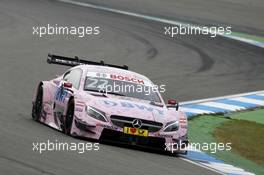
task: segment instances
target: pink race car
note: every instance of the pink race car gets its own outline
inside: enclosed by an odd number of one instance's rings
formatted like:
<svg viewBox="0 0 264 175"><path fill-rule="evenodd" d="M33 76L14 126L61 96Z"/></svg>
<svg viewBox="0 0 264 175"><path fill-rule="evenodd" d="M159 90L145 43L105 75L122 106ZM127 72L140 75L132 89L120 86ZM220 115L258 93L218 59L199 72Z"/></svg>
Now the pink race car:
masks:
<svg viewBox="0 0 264 175"><path fill-rule="evenodd" d="M55 55L49 55L47 61L51 64L59 64L73 67L62 75L49 81L43 81L38 84L35 95L33 99L32 115L33 119L50 126L67 134L73 136L88 138L103 141L109 141L118 143L122 143L179 153L186 153L186 148L188 144L187 131L187 118L183 112L178 111L178 103L174 100L169 100L167 106L164 102L159 92L154 90L154 84L146 77L137 73L128 70L127 66L122 66L106 64L103 61L99 62L87 61L76 58L71 58Z"/></svg>

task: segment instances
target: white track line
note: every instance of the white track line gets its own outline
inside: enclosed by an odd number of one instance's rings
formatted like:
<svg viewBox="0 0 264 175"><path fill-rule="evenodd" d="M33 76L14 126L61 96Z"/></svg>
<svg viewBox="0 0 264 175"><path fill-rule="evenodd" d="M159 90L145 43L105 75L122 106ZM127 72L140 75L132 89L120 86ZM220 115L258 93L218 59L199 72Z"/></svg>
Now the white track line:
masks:
<svg viewBox="0 0 264 175"><path fill-rule="evenodd" d="M72 0L56 0L58 1L75 5L92 8L95 9L106 11L119 14L131 16L135 17L149 20L163 23L180 26L180 25L185 26L189 25L191 27L195 27L200 29L198 30L205 31L203 28L203 27L197 25L191 24L189 24L182 22L174 20L170 20L153 16L145 15L137 13L121 10L107 7L98 5L90 4L91 3L80 2ZM217 33L216 34L220 36L221 36L235 40L253 45L264 48L264 44L260 42L255 41L250 39L243 38L236 36ZM215 33L211 32L209 33L213 33L213 34ZM207 29L206 32L208 32Z"/></svg>
<svg viewBox="0 0 264 175"><path fill-rule="evenodd" d="M247 43L253 45L255 45L259 47L264 48L264 43L262 42L255 41L250 39L238 37L239 36L229 35L225 35L223 36L231 39L236 40Z"/></svg>
<svg viewBox="0 0 264 175"><path fill-rule="evenodd" d="M204 114L215 113L212 111L210 111L198 109L184 107L180 107L179 110L185 112L189 112L197 114Z"/></svg>
<svg viewBox="0 0 264 175"><path fill-rule="evenodd" d="M222 172L226 173L227 174L232 174L247 175L255 175L252 173L248 172L247 173L244 169L233 166L228 164L220 163L218 163L212 162L208 164L206 163L201 163L204 165L214 169L219 170Z"/></svg>
<svg viewBox="0 0 264 175"><path fill-rule="evenodd" d="M89 3L79 2L71 0L58 0L58 1L71 4L77 5L85 7L93 8L95 9L102 10L115 13L124 15L131 16L135 17L149 20L159 22L175 25L179 26L180 25L187 25L189 24L178 21L165 19L152 16L145 15L132 12L110 8L98 5L91 4ZM198 25L197 27L199 27Z"/></svg>
<svg viewBox="0 0 264 175"><path fill-rule="evenodd" d="M213 101L223 99L229 99L233 98L238 97L249 95L261 94L263 93L264 95L264 90L260 90L262 91L257 91L245 93L236 94L234 95L230 95L218 97L209 98L205 99L197 100L182 102L181 101L180 105L184 105L198 103Z"/></svg>
<svg viewBox="0 0 264 175"><path fill-rule="evenodd" d="M261 94L257 94L255 95L264 96L264 93L259 93Z"/></svg>
<svg viewBox="0 0 264 175"><path fill-rule="evenodd" d="M244 107L232 105L222 103L214 102L205 102L203 103L199 103L199 105L202 105L211 107L215 107L228 110L233 111L246 109Z"/></svg>
<svg viewBox="0 0 264 175"><path fill-rule="evenodd" d="M252 99L243 97L235 97L237 98L233 98L231 99L236 101L248 103L259 105L264 105L264 101Z"/></svg>
<svg viewBox="0 0 264 175"><path fill-rule="evenodd" d="M180 159L195 165L209 170L212 171L213 171L222 175L225 175L227 173L224 173L210 166L207 165L209 164L203 164L199 162L194 161L186 158L180 157L178 158Z"/></svg>

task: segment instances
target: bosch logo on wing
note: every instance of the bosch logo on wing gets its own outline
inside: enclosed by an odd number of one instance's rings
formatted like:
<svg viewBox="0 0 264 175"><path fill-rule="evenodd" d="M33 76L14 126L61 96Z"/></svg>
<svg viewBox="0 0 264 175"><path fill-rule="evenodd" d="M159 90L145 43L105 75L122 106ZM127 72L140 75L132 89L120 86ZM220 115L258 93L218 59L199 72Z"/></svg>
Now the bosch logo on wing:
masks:
<svg viewBox="0 0 264 175"><path fill-rule="evenodd" d="M111 74L110 77L111 79L125 81L131 82L139 84L143 84L144 85L145 84L144 80L136 79L137 78L132 78L125 76L119 75L115 75Z"/></svg>

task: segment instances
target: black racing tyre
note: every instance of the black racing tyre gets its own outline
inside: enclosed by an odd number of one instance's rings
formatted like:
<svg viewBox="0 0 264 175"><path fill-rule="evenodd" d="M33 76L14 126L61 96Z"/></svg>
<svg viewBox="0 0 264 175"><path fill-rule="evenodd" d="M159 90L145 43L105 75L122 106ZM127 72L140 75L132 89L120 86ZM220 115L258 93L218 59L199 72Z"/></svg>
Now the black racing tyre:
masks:
<svg viewBox="0 0 264 175"><path fill-rule="evenodd" d="M74 100L71 99L68 104L68 107L67 112L65 118L64 132L68 135L70 135L70 133L72 126L74 114Z"/></svg>
<svg viewBox="0 0 264 175"><path fill-rule="evenodd" d="M38 121L39 121L41 116L43 104L43 87L41 84L38 89L36 98L32 108L32 116L33 120Z"/></svg>

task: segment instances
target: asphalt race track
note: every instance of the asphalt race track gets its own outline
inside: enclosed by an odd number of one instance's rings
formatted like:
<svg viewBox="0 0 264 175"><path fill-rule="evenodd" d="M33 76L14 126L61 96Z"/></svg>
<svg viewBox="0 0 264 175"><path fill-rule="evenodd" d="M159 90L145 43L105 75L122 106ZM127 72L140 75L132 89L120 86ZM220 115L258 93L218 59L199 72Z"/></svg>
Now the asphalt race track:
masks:
<svg viewBox="0 0 264 175"><path fill-rule="evenodd" d="M31 119L31 101L36 84L41 80L49 80L57 74L63 73L67 68L62 66L45 64L48 52L70 56L88 57L98 61L102 57L106 62L118 64L127 64L131 69L148 76L157 84L166 84L166 91L165 98L173 97L183 101L264 89L264 50L260 48L221 37L212 38L205 36L178 36L172 39L164 35L164 24L150 21L72 5L50 0L0 0L0 89L1 93L0 112L0 137L0 174L65 174L149 174L156 175L165 174L177 174L181 175L202 174L215 174L208 170L186 162L176 157L167 156L133 149L102 144L99 151L93 151L82 154L68 151L39 153L32 150L32 142L60 141L65 142L78 142L78 139L71 138L50 128L35 122ZM32 26L43 26L49 24L56 24L66 26L100 26L101 34L82 38L74 36L45 36L41 38L33 34Z"/></svg>

